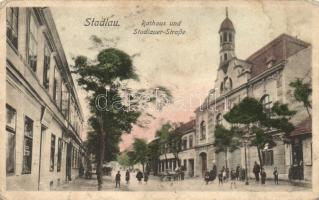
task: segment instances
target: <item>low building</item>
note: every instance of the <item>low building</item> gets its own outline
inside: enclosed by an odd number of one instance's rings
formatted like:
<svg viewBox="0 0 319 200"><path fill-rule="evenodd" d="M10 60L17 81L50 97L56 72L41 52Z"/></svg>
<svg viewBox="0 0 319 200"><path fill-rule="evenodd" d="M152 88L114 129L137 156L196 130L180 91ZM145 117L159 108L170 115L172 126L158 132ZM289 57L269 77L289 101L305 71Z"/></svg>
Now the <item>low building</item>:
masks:
<svg viewBox="0 0 319 200"><path fill-rule="evenodd" d="M178 165L183 168L185 175L185 177L192 177L194 176L195 166L196 161L195 160L195 120L191 120L191 121L182 124L175 129L173 130L171 134L180 134L181 143L180 148L176 156L168 147L168 151L164 155L163 151L159 158L158 167L159 174L168 171L172 172L173 171L178 167Z"/></svg>
<svg viewBox="0 0 319 200"><path fill-rule="evenodd" d="M79 175L79 168L81 164L81 157L84 153L82 143L83 115L67 61L49 8L13 7L8 7L6 11L7 28L6 67L6 173L6 190L50 190L59 185L74 179Z"/></svg>

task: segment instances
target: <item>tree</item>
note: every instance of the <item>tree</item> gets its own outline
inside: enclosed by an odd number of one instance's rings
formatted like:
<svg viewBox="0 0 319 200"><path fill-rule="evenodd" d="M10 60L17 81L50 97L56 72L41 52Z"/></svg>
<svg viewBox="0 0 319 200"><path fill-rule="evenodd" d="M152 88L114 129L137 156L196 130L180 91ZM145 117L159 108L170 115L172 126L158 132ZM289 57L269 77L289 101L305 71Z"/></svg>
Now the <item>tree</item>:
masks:
<svg viewBox="0 0 319 200"><path fill-rule="evenodd" d="M289 83L289 86L293 88L293 93L294 97L297 101L302 103L306 110L310 118L311 118L311 114L310 109L312 109L311 101L310 99L312 92L311 84L309 83L303 83L301 79L298 78L294 81Z"/></svg>
<svg viewBox="0 0 319 200"><path fill-rule="evenodd" d="M160 149L164 155L165 159L165 165L167 170L168 166L167 155L169 148L168 149L169 136L170 132L172 129L172 125L168 122L164 124L163 124L160 129L156 131L156 137L160 138L159 139L159 145Z"/></svg>
<svg viewBox="0 0 319 200"><path fill-rule="evenodd" d="M159 139L156 139L152 141L148 144L148 151L147 155L149 160L150 165L153 169L154 175L156 175L158 170L158 163L159 157L161 153L160 150Z"/></svg>
<svg viewBox="0 0 319 200"><path fill-rule="evenodd" d="M134 153L135 151L135 163L141 163L143 168L143 172L144 174L145 166L146 162L147 164L148 158L148 149L146 141L144 139L136 138L135 139L133 145Z"/></svg>
<svg viewBox="0 0 319 200"><path fill-rule="evenodd" d="M120 165L126 167L130 167L135 163L132 163L130 158L129 157L127 152L123 152L117 156L117 160Z"/></svg>
<svg viewBox="0 0 319 200"><path fill-rule="evenodd" d="M182 141L181 137L181 133L176 129L172 131L171 131L168 136L168 140L167 143L171 152L174 156L176 161L177 161L177 165L180 166L180 163L178 155L181 150Z"/></svg>
<svg viewBox="0 0 319 200"><path fill-rule="evenodd" d="M228 159L228 151L231 152L232 152L239 148L240 144L240 140L242 135L242 132L238 131L238 127L233 127L229 130L227 129L222 125L218 124L215 128L214 135L215 139L213 144L215 148L215 153L224 152L225 154L226 161L225 159L226 165L226 169L228 165L227 161Z"/></svg>
<svg viewBox="0 0 319 200"><path fill-rule="evenodd" d="M125 103L124 98L122 94L123 90L123 82L130 80L138 80L138 76L135 72L132 62L131 57L124 52L115 48L103 49L98 54L96 60L90 60L84 56L79 56L75 58L74 73L77 73L77 80L79 85L90 94L88 98L90 109L92 115L89 121L91 126L98 135L97 146L99 151L96 151L97 163L97 169L98 189L101 190L103 181L102 166L107 156L106 152L111 153L112 148L106 148L106 144L117 145L119 140L112 141L113 134L120 135L123 133L130 133L134 124L139 124L138 118L142 115L143 107L139 106L139 101L135 101L130 104ZM169 99L171 96L168 92L160 87L159 91L163 98ZM128 100L134 99L134 95L129 95ZM150 98L150 102L157 100ZM125 90L129 90L129 88L124 88ZM161 104L163 106L167 101Z"/></svg>
<svg viewBox="0 0 319 200"><path fill-rule="evenodd" d="M282 104L278 102L274 103L271 113L267 113L263 108L263 105L259 101L255 99L250 97L246 97L238 104L233 107L229 112L224 115L224 118L229 122L233 124L239 124L243 126L247 132L246 137L251 137L250 145L257 147L258 156L261 167L263 166L261 155L261 149L264 149L267 144L271 149L276 143L274 142L273 133L284 132L286 136L294 129L294 126L289 122L290 118L297 112L289 110L289 109L287 104Z"/></svg>

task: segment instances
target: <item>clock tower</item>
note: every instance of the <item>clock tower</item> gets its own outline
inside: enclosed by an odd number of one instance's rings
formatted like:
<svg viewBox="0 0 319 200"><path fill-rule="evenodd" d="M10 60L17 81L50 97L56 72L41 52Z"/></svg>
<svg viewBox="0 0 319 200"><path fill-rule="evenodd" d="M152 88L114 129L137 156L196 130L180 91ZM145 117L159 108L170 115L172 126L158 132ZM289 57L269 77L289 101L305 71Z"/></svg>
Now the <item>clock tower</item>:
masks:
<svg viewBox="0 0 319 200"><path fill-rule="evenodd" d="M235 57L235 30L232 21L229 19L228 14L228 8L226 8L226 17L221 24L219 31L220 39L220 67L222 66L234 57Z"/></svg>

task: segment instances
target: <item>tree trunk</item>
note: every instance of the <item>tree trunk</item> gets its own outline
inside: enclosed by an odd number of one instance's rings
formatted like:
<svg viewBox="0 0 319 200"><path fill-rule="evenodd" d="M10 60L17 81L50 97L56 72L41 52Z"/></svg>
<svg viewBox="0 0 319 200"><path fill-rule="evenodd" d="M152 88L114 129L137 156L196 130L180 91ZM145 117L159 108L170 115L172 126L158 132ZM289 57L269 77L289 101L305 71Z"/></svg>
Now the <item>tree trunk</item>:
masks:
<svg viewBox="0 0 319 200"><path fill-rule="evenodd" d="M227 149L226 147L225 156L226 168L228 168L228 157L227 159L228 155L227 153Z"/></svg>
<svg viewBox="0 0 319 200"><path fill-rule="evenodd" d="M168 164L167 157L166 153L164 154L165 158L165 169L169 168L168 167Z"/></svg>
<svg viewBox="0 0 319 200"><path fill-rule="evenodd" d="M311 120L311 114L308 106L305 106L307 112Z"/></svg>
<svg viewBox="0 0 319 200"><path fill-rule="evenodd" d="M262 170L263 169L263 165L261 156L261 152L259 147L257 147L258 156L260 164L260 169Z"/></svg>
<svg viewBox="0 0 319 200"><path fill-rule="evenodd" d="M104 131L103 124L103 120L102 115L99 116L100 130L100 143L98 157L97 168L96 173L97 171L98 190L100 191L102 189L103 179L103 163L104 159L105 145L105 135L106 135Z"/></svg>
<svg viewBox="0 0 319 200"><path fill-rule="evenodd" d="M145 171L144 168L145 170L144 163L142 163L142 164L143 173L144 175Z"/></svg>

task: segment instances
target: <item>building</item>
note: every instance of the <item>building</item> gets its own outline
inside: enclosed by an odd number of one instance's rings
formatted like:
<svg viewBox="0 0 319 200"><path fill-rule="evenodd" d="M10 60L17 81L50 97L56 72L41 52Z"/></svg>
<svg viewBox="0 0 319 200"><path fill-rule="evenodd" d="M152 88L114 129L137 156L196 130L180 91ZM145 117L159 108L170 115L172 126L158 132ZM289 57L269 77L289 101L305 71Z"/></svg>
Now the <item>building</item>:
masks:
<svg viewBox="0 0 319 200"><path fill-rule="evenodd" d="M84 152L81 140L83 117L79 101L64 52L49 8L13 7L8 7L6 11L7 26L6 71L6 173L6 190L50 190L59 185L74 179L79 175L80 160Z"/></svg>
<svg viewBox="0 0 319 200"><path fill-rule="evenodd" d="M311 180L311 130L311 119L304 121L308 116L301 104L293 100L289 83L297 78L301 78L304 82L310 82L311 72L311 44L286 34L282 34L261 48L246 59L240 59L236 57L235 50L236 30L226 11L226 18L222 23L219 30L220 42L220 63L217 72L217 77L215 81L215 88L210 91L204 103L196 109L196 133L195 148L196 152L195 165L195 176L202 176L203 172L212 169L213 164L216 163L218 171L227 164L230 169L234 169L238 164L245 169L245 148L243 147L233 152L229 152L226 161L225 153L216 153L213 145L214 139L214 127L218 124L222 124L226 127L230 125L223 119L223 115L229 111L234 105L239 102L245 97L249 96L258 99L262 102L264 109L270 111L273 103L277 101L288 104L290 109L298 111L297 113L291 120L292 123L302 128L296 128L292 135L292 143L286 143L282 137L282 133L276 133L276 146L273 148L266 148L262 150L262 158L267 175L272 175L274 167L277 167L279 172L279 178L288 179L289 168L295 166L302 168L305 180ZM252 176L253 162L258 161L258 157L256 147L248 147L247 151L249 176Z"/></svg>
<svg viewBox="0 0 319 200"><path fill-rule="evenodd" d="M177 156L175 152L175 154L167 147L168 150L165 155L163 150L162 153L159 158L158 166L158 170L160 174L166 171L174 171L178 165L178 162L184 169L185 173L185 177L193 177L194 175L196 159L195 156L195 120L190 120L190 121L182 124L173 130L171 134L180 134L181 143L180 147L180 151L178 151Z"/></svg>

